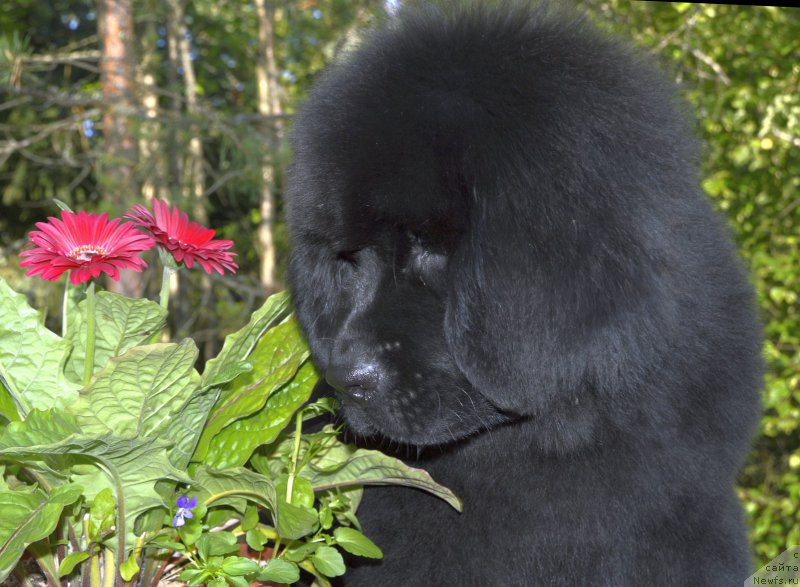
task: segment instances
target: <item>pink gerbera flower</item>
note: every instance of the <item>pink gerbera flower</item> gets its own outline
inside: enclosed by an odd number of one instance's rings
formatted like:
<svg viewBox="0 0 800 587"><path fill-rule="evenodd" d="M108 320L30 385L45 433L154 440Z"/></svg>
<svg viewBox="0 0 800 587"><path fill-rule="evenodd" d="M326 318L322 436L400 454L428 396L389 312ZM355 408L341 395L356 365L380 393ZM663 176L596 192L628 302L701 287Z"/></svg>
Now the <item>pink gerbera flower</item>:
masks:
<svg viewBox="0 0 800 587"><path fill-rule="evenodd" d="M71 284L83 283L106 272L113 280L119 280L119 269L133 269L140 272L147 265L137 254L154 246L152 238L137 231L131 223L121 223L121 219L108 220L108 214L61 211L61 219L50 217L47 222L36 223L37 230L31 232L29 238L32 248L21 252L21 266L30 268L25 275L40 275L44 280L55 281L66 271L70 271Z"/></svg>
<svg viewBox="0 0 800 587"><path fill-rule="evenodd" d="M190 221L186 213L180 212L177 207L171 208L165 201L153 200L153 212L141 205L137 205L124 215L129 218L149 233L159 245L172 254L176 261L183 262L191 269L196 261L209 274L214 270L221 274L226 269L235 273L239 266L233 261L235 253L228 251L233 245L233 240L214 240L215 231Z"/></svg>

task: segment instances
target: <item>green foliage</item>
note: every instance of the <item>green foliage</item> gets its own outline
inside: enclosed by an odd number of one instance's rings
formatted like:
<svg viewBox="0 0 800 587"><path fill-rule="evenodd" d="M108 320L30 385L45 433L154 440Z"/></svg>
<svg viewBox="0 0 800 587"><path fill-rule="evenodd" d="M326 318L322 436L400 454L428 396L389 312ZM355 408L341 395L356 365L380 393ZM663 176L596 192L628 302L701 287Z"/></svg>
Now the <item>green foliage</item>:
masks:
<svg viewBox="0 0 800 587"><path fill-rule="evenodd" d="M70 349L69 343L43 327L41 315L28 305L24 296L13 291L4 280L0 277L0 381L5 389L0 392L6 399L0 401L4 416L8 419L16 419L18 410L22 416L34 409L46 409L50 407L68 405L76 399L78 386L67 380L62 369ZM18 409L13 410L6 392L12 397Z"/></svg>
<svg viewBox="0 0 800 587"><path fill-rule="evenodd" d="M165 311L160 305L103 291L96 295L94 328L89 328L88 304L71 291L65 304L69 317L66 339L49 332L26 300L0 279L0 318L9 329L0 331L0 372L3 384L2 406L8 422L0 427L0 461L10 466L0 470L0 581L6 578L28 549L49 577L60 577L72 584L96 584L100 553L112 559L122 581L152 581L155 558L179 552L188 562L180 577L190 584L246 586L258 578L298 581L301 566L320 581L345 573L344 560L335 546L356 555L380 559L382 551L357 529L342 526L357 525L356 512L362 484L401 484L424 489L458 507L458 499L424 473L374 451L361 451L341 443L329 427L316 434L302 435L302 421L332 408L328 400L304 407L317 377L284 293L269 298L247 325L227 338L219 355L207 363L202 377L194 368L199 353L194 341L148 344L148 339L164 325ZM238 554L240 537L251 549L272 552L268 566ZM93 374L82 388L68 380L82 380L83 364L93 356ZM239 523L237 533L210 529ZM97 351L92 355L85 350L93 337ZM66 535L73 536L68 549L60 548ZM284 430L294 420L293 432ZM268 516L273 525L261 523Z"/></svg>

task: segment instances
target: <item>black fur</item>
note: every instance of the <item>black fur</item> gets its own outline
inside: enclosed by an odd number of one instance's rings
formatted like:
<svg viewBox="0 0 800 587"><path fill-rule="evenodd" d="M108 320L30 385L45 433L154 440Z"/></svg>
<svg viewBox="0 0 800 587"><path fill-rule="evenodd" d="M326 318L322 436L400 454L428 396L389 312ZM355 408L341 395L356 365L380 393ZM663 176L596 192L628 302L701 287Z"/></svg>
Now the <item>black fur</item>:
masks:
<svg viewBox="0 0 800 587"><path fill-rule="evenodd" d="M348 570L346 586L673 585L731 586L749 575L749 554L742 512L732 487L758 417L758 391L761 383L760 338L751 290L726 231L699 188L697 150L672 87L645 57L591 28L583 19L540 6L458 2L409 8L367 37L358 49L322 76L294 124L294 161L288 180L290 230L294 246L289 273L295 306L320 371L339 389L348 426L365 441L420 449L420 458L411 460L464 498L463 515L428 494L401 488L368 489L359 515L365 531L385 550L385 560Z"/></svg>

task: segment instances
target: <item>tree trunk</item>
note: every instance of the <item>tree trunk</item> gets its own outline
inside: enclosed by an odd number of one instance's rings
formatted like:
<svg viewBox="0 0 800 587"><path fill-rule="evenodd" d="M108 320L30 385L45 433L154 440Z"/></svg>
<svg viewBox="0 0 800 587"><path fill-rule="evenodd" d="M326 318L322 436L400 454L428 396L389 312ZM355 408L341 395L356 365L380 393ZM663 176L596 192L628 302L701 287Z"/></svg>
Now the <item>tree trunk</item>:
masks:
<svg viewBox="0 0 800 587"><path fill-rule="evenodd" d="M164 180L166 173L164 150L161 144L162 125L159 121L159 105L156 84L156 65L154 57L157 53L156 43L158 38L155 20L148 20L141 38L141 48L142 60L137 71L137 83L140 90L140 108L145 116L141 126L139 142L139 158L143 169L141 193L145 202L149 203L155 198L163 198L166 185ZM155 13L153 2L146 2L147 9Z"/></svg>
<svg viewBox="0 0 800 587"><path fill-rule="evenodd" d="M202 139L198 123L199 114L196 79L187 32L183 0L169 0L171 25L174 30L174 38L177 45L177 57L183 72L185 105L189 120L189 140L188 159L184 170L186 175L183 194L191 205L194 220L203 224L207 223L208 217L204 199L205 185L205 172L203 166L204 157Z"/></svg>
<svg viewBox="0 0 800 587"><path fill-rule="evenodd" d="M98 0L98 24L102 50L100 65L104 109L103 124L105 143L104 157L100 161L100 188L104 199L119 213L126 209L138 192L134 175L134 168L137 156L137 144L133 130L133 116L135 112L135 83L134 68L132 0ZM119 282L109 282L110 289L131 296L141 296L141 284L136 273L129 271L123 271Z"/></svg>
<svg viewBox="0 0 800 587"><path fill-rule="evenodd" d="M271 0L255 0L258 26L258 57L256 67L256 73L258 92L258 112L262 117L266 143L270 148L265 150L261 165L262 190L260 204L260 222L258 232L258 239L261 259L260 268L260 281L265 290L269 292L275 289L274 210L274 191L275 172L273 156L276 152L281 129L278 117L281 112L277 68L274 43L274 6Z"/></svg>

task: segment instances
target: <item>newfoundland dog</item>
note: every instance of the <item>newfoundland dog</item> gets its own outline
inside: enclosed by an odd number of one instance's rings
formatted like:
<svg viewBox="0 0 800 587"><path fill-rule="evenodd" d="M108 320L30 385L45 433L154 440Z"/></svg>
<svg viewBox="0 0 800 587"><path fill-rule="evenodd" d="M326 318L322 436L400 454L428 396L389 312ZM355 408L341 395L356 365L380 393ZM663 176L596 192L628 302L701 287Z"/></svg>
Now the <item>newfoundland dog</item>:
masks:
<svg viewBox="0 0 800 587"><path fill-rule="evenodd" d="M433 496L405 488L368 489L359 514L365 532L385 550L385 560L353 566L342 579L345 586L677 585L733 586L748 577L750 561L743 514L733 488L759 415L760 337L752 291L725 227L700 190L697 146L673 87L645 56L592 28L585 19L539 3L460 2L419 4L402 10L320 78L293 126L294 161L288 176L289 222L293 247L289 277L296 310L319 371L341 399L346 426L365 443L397 450L464 499L461 515Z"/></svg>

